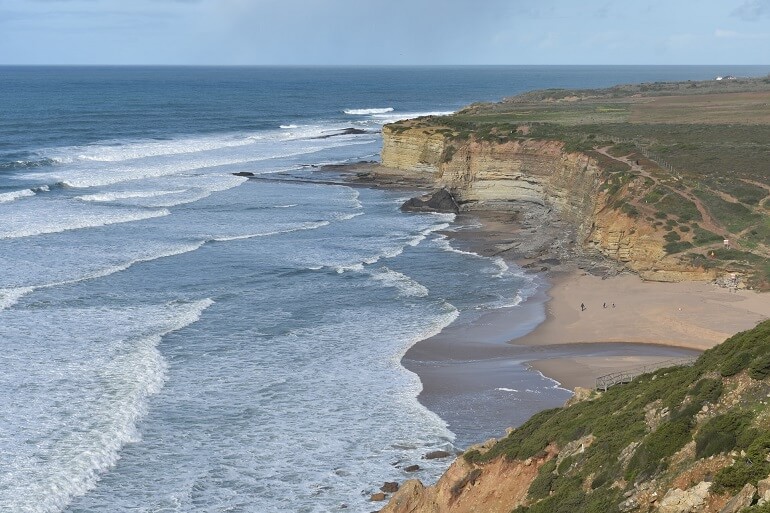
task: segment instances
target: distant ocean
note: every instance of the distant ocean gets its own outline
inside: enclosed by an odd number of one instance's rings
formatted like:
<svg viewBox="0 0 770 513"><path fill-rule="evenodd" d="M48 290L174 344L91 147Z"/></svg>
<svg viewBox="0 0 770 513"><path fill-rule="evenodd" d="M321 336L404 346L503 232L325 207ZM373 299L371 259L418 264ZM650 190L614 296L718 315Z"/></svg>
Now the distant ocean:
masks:
<svg viewBox="0 0 770 513"><path fill-rule="evenodd" d="M428 113L451 112L473 101L491 101L526 90L550 87L597 87L630 82L711 78L717 75L764 75L768 67L475 67L363 68L0 67L0 510L16 513L213 512L313 512L373 510L367 498L383 481L404 480L403 465L420 463L420 479L434 479L448 463L420 459L429 450L454 448L455 435L441 418L418 403L419 379L399 365L400 358L412 344L473 313L515 307L535 291L536 279L500 261L457 249L440 231L450 229L453 215L399 213L405 193L283 180L247 180L234 172L315 179L317 165L378 159L382 123ZM528 390L546 405L564 396L551 381L533 373ZM352 127L366 132L322 138ZM479 418L479 437L487 433Z"/></svg>

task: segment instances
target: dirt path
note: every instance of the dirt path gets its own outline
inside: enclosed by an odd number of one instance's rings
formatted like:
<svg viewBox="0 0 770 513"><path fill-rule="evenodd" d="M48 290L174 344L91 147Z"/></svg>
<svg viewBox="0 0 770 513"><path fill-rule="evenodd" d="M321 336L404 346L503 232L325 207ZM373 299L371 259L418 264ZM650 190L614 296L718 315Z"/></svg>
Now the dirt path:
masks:
<svg viewBox="0 0 770 513"><path fill-rule="evenodd" d="M699 223L703 228L716 233L729 233L724 227L715 220L697 196L693 194L691 188L687 188L684 190L676 190L663 184L672 193L674 193L694 203L703 220ZM638 161L630 159L626 156L622 157L616 157L607 153L611 146L607 146L596 150L599 153L609 158L630 166L632 172L636 172L640 175L653 181L656 185L660 185L660 180L647 171L640 165L636 163ZM637 201L635 206L641 206Z"/></svg>

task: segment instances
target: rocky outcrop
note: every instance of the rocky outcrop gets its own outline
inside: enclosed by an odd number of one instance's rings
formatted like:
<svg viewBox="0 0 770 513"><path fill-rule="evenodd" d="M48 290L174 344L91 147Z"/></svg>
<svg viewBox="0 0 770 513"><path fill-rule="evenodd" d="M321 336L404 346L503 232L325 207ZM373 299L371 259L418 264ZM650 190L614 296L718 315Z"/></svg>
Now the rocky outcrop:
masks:
<svg viewBox="0 0 770 513"><path fill-rule="evenodd" d="M516 507L524 503L530 485L537 475L540 467L557 454L551 449L541 458L532 458L525 461L509 461L502 457L481 466L466 462L463 457L457 458L435 485L426 487L419 480L409 480L402 484L398 492L394 494L386 507L380 513L470 513L475 512L496 513L508 513Z"/></svg>
<svg viewBox="0 0 770 513"><path fill-rule="evenodd" d="M705 501L708 496L711 483L707 482L702 482L686 490L676 489L672 489L668 491L661 501L657 511L660 513L692 513L702 511Z"/></svg>
<svg viewBox="0 0 770 513"><path fill-rule="evenodd" d="M583 249L600 253L639 273L643 278L658 281L711 280L717 276L715 271L692 266L666 254L662 238L653 225L640 218L631 217L613 205L613 199L607 191L607 176L596 159L588 154L566 151L563 143L558 141L527 139L499 141L480 141L473 138L458 140L447 136L445 128L402 124L395 127L386 125L383 129L382 163L389 171L391 180L394 173L401 173L405 179L431 184L449 191L462 211L477 210L519 211L525 203L538 205L569 225Z"/></svg>
<svg viewBox="0 0 770 513"><path fill-rule="evenodd" d="M757 489L757 493L759 497L759 501L764 503L770 502L770 476L766 479L758 481Z"/></svg>
<svg viewBox="0 0 770 513"><path fill-rule="evenodd" d="M514 208L517 202L530 202L555 208L567 218L579 223L586 219L585 213L593 213L599 184L596 164L587 156L579 153L566 153L561 142L532 140L501 143L469 141L459 142L446 140L442 134L419 128L396 131L386 126L383 131L382 162L384 166L422 177L429 176L438 186L448 189L466 210L502 210Z"/></svg>
<svg viewBox="0 0 770 513"><path fill-rule="evenodd" d="M401 210L406 211L433 212L454 213L459 213L459 207L451 193L445 189L440 189L431 194L421 197L412 198L408 200L401 206Z"/></svg>
<svg viewBox="0 0 770 513"><path fill-rule="evenodd" d="M640 513L733 513L766 511L770 492L769 466L770 378L751 371L759 367L766 368L770 355L770 319L750 330L739 333L702 355L693 366L670 367L564 408L541 412L500 440L491 440L472 447L449 468L433 487L414 480L405 482L381 512L385 513L543 513L570 511ZM722 376L725 362L741 358L746 369L730 376Z"/></svg>
<svg viewBox="0 0 770 513"><path fill-rule="evenodd" d="M737 513L752 504L757 490L758 489L748 482L738 494L733 497L720 511L719 513Z"/></svg>

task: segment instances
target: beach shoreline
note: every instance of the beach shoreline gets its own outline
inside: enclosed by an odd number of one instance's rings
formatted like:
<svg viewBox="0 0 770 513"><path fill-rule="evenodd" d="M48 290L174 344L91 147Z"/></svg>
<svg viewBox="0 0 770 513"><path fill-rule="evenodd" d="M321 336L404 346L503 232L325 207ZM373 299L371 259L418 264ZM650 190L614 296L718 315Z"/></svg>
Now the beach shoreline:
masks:
<svg viewBox="0 0 770 513"><path fill-rule="evenodd" d="M770 303L766 296L750 291L731 292L707 282L646 282L605 257L576 250L573 257L563 258L570 253L571 235L561 223L551 227L537 217L543 212L540 206L523 204L515 211L477 211L458 214L451 229L442 232L456 248L489 257L501 257L509 265L520 267L535 281L535 291L516 306L486 312L472 322L451 324L435 336L416 342L403 356L401 365L418 375L423 386L417 400L448 422L454 432L466 430L458 445L480 442L486 436L502 436L505 428L522 423L541 409L562 405L576 387L593 388L597 376L672 359L694 356L770 316ZM549 379L563 394L512 416L509 396L487 399L490 390L507 390L503 384L515 366ZM370 179L372 172L380 168L375 164L332 166L329 170L349 185L426 192L427 184L398 178ZM472 436L474 416L501 429ZM462 413L465 407L449 397L476 400L483 403Z"/></svg>
<svg viewBox="0 0 770 513"><path fill-rule="evenodd" d="M767 295L749 290L732 291L707 282L649 282L629 273L603 279L580 271L573 272L553 278L546 309L546 320L530 333L517 339L513 343L532 346L556 344L606 343L619 342L660 345L703 351L715 346L736 333L752 328L761 321L770 317L770 299ZM649 358L631 357L578 357L529 361L531 367L558 381L568 388L592 386L592 377L620 370L625 370L653 363Z"/></svg>

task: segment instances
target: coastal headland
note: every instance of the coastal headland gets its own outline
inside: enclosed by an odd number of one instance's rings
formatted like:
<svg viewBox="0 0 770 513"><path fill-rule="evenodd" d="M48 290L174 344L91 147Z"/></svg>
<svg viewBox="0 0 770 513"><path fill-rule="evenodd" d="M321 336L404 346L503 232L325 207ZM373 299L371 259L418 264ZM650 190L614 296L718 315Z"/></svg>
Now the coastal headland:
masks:
<svg viewBox="0 0 770 513"><path fill-rule="evenodd" d="M481 228L451 233L452 238L481 254L501 256L534 271L546 271L551 283L545 323L513 342L518 345L536 345L619 342L656 344L704 350L770 316L770 300L761 292L770 289L770 182L764 156L770 151L770 79L626 85L600 90L530 92L495 104L474 104L451 116L417 118L384 126L382 162L355 167L357 181L384 186L413 186L450 192L462 212L474 215ZM591 386L597 374L644 364L644 358L591 358L537 361L531 365L569 388Z"/></svg>
<svg viewBox="0 0 770 513"><path fill-rule="evenodd" d="M490 317L460 335L449 330L410 349L403 361L420 375L425 387L421 400L430 403L430 392L449 382L420 371L420 362L468 358L484 346L493 360L507 351L484 343L506 338L512 347L575 347L573 354L529 358L531 367L569 387L591 387L598 375L661 361L654 348L668 347L704 351L770 317L770 178L765 161L770 148L770 79L741 79L729 83L701 82L645 84L590 91L539 91L491 104L473 105L449 117L425 117L384 126L382 163L355 167L355 181L376 186L418 187L449 192L456 202L461 217L471 214L481 228L451 233L456 242L482 254L500 256L547 277L549 284L543 314L534 327L513 314ZM562 507L553 497L564 491L551 486L572 467L561 468L565 458L579 459L573 451L575 442L584 451L594 440L588 431L574 439L562 434L541 439L536 427L546 419L533 419L524 426L542 447L536 452L500 449L512 436L476 449L472 456L458 459L434 489L410 480L383 511L512 511L533 511L546 502ZM608 482L611 486L601 498L608 511L681 511L664 508L670 490L687 490L705 476L700 459L682 455L678 461L700 469L684 484L663 468L630 476L615 468L602 483L583 490L585 497ZM721 511L740 489L704 486L699 508L686 511ZM653 349L649 354L581 354L577 348L614 343L644 344ZM703 400L704 416L690 419L688 435L695 438L715 413L737 405ZM635 448L648 442L641 433L621 458L634 460ZM673 402L662 415L661 426L673 420ZM546 495L531 488L540 480L549 480ZM734 459L713 465L712 474L732 465ZM677 383L686 398L695 382ZM721 373L725 379L752 366L749 357L737 373ZM715 381L743 392L752 387ZM602 468L586 475L596 481ZM640 503L640 485L647 492ZM673 457L683 444L662 459ZM656 409L646 402L644 411ZM764 345L766 328L759 336Z"/></svg>

